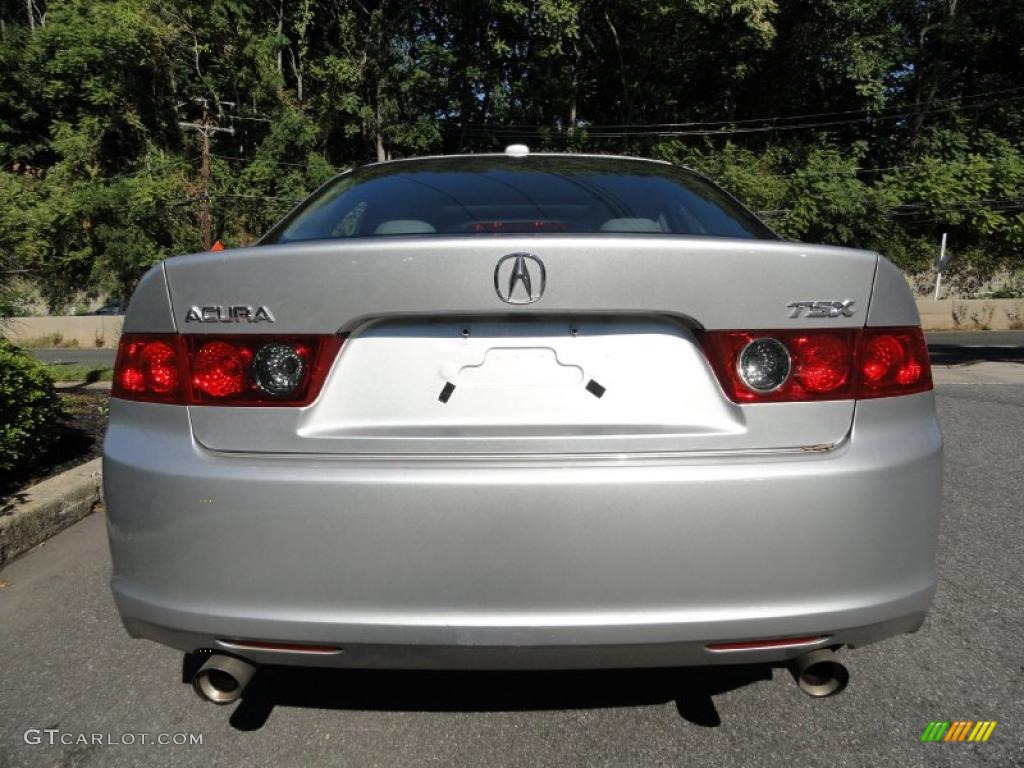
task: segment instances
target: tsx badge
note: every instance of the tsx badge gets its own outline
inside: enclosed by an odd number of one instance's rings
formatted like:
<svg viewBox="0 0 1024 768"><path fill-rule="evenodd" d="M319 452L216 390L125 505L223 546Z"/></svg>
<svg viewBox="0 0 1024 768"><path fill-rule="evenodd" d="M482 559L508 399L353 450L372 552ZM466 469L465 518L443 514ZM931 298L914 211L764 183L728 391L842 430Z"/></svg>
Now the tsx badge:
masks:
<svg viewBox="0 0 1024 768"><path fill-rule="evenodd" d="M786 305L791 311L788 317L795 319L804 316L808 318L824 318L853 317L855 300L819 300L817 301L794 301Z"/></svg>

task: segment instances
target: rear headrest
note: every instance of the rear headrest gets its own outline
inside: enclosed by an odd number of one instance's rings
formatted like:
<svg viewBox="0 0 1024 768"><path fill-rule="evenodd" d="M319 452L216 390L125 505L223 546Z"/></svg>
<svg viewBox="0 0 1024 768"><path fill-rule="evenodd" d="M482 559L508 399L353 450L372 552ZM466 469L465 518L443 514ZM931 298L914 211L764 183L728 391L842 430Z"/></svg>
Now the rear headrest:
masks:
<svg viewBox="0 0 1024 768"><path fill-rule="evenodd" d="M613 218L603 223L599 230L603 232L628 232L651 233L660 233L663 231L658 222L648 218Z"/></svg>
<svg viewBox="0 0 1024 768"><path fill-rule="evenodd" d="M430 234L435 233L436 229L426 221L408 219L392 220L383 222L375 228L375 235L397 235Z"/></svg>

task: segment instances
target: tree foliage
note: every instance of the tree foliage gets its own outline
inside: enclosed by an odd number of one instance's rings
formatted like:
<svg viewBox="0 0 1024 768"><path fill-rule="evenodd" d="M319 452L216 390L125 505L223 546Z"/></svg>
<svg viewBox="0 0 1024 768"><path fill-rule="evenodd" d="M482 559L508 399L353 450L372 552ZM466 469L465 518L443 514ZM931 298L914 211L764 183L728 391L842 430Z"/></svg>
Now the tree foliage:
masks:
<svg viewBox="0 0 1024 768"><path fill-rule="evenodd" d="M536 149L641 154L689 164L719 181L788 237L879 249L913 272L929 268L941 232L947 232L961 272L978 277L1021 268L1024 230L1024 4L1014 0L967 4L956 0L466 0L185 0L37 0L0 5L0 287L14 274L32 274L53 308L60 308L80 288L126 296L144 267L166 256L199 249L200 135L189 127L205 112L221 131L212 136L209 185L214 235L228 246L251 242L294 203L342 166L425 153L491 151L521 141Z"/></svg>

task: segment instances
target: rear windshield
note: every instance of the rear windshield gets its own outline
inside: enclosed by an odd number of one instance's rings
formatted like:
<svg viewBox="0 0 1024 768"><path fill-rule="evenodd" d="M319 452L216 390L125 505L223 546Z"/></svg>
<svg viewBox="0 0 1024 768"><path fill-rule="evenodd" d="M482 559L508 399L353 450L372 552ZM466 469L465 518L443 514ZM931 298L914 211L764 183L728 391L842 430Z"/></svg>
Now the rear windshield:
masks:
<svg viewBox="0 0 1024 768"><path fill-rule="evenodd" d="M416 236L489 236L507 234L624 234L713 236L718 237L776 239L770 230L726 193L699 176L668 165L622 159L536 155L522 158L491 156L435 158L368 166L334 179L278 224L261 242L265 244L314 240Z"/></svg>

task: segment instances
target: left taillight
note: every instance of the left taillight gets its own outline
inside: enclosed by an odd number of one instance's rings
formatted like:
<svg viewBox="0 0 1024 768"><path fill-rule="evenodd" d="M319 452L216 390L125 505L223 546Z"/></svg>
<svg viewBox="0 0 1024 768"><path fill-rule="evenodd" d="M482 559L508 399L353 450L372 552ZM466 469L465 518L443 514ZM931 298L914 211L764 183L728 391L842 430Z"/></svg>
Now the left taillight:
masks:
<svg viewBox="0 0 1024 768"><path fill-rule="evenodd" d="M198 335L154 334L124 334L121 339L115 366L112 396L130 400L176 404L242 406L304 406L316 399L344 339L340 336Z"/></svg>
<svg viewBox="0 0 1024 768"><path fill-rule="evenodd" d="M115 363L111 395L115 397L130 400L177 404L185 404L185 382L187 378L184 349L181 336L174 334L122 334Z"/></svg>

